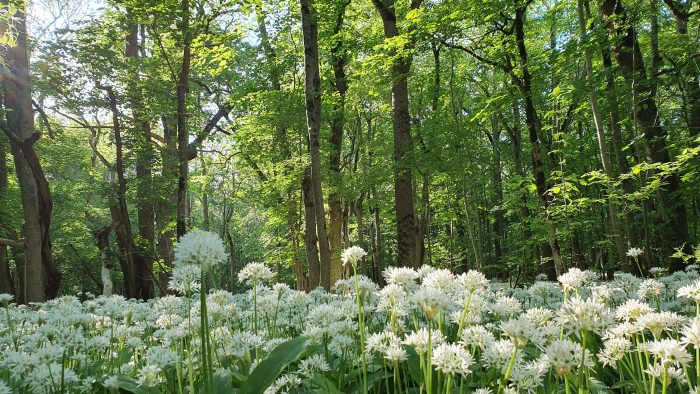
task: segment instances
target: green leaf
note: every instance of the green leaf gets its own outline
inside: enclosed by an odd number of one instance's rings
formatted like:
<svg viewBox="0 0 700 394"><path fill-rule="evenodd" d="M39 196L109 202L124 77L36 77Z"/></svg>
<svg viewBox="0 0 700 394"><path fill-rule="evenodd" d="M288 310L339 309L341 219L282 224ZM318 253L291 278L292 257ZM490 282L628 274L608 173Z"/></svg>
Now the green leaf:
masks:
<svg viewBox="0 0 700 394"><path fill-rule="evenodd" d="M117 379L119 389L130 393L137 394L148 394L155 393L155 390L151 390L146 387L140 386L136 380L130 377L126 376L118 376Z"/></svg>
<svg viewBox="0 0 700 394"><path fill-rule="evenodd" d="M319 373L314 373L314 379L320 388L316 391L319 393L328 394L343 394L336 386L333 382L328 379L323 375Z"/></svg>
<svg viewBox="0 0 700 394"><path fill-rule="evenodd" d="M213 382L213 393L223 394L230 393L233 391L232 379L230 378L228 379L220 375L215 374Z"/></svg>
<svg viewBox="0 0 700 394"><path fill-rule="evenodd" d="M245 383L241 388L240 393L249 394L262 394L274 381L285 367L298 359L301 354L308 348L308 339L300 336L285 342L279 345L262 361L261 361L251 373Z"/></svg>
<svg viewBox="0 0 700 394"><path fill-rule="evenodd" d="M413 379L416 384L418 385L422 384L423 380L423 374L420 368L420 360L419 356L413 347L409 346L404 346L408 356L407 361L408 370L410 375Z"/></svg>

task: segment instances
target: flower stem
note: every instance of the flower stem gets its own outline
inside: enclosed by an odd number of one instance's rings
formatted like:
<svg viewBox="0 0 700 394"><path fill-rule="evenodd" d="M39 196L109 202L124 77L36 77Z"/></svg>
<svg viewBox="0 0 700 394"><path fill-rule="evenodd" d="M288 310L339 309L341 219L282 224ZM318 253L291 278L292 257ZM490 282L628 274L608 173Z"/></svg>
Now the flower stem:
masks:
<svg viewBox="0 0 700 394"><path fill-rule="evenodd" d="M367 371L367 367L365 353L365 337L364 316L361 297L359 291L359 280L357 276L356 264L353 264L353 269L355 286L357 303L358 309L358 318L360 338L361 360L362 365L363 381L363 393L368 393Z"/></svg>
<svg viewBox="0 0 700 394"><path fill-rule="evenodd" d="M662 394L667 394L668 380L668 368L664 366L663 380L662 383Z"/></svg>
<svg viewBox="0 0 700 394"><path fill-rule="evenodd" d="M515 346L515 349L511 357L508 367L504 376L500 384L499 385L499 393L503 392L506 386L511 373L515 363L518 351L519 350L517 346Z"/></svg>

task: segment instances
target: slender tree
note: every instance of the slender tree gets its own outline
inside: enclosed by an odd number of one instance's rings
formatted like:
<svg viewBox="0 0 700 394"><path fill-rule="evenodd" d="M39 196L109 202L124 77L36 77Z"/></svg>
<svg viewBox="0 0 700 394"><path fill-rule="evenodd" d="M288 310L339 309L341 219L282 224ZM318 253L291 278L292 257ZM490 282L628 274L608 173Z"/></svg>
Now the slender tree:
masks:
<svg viewBox="0 0 700 394"><path fill-rule="evenodd" d="M300 0L302 25L302 31L304 46L305 81L305 103L308 133L308 141L310 160L310 172L311 188L314 201L315 220L319 246L320 268L320 285L329 290L331 285L330 262L330 250L327 234L322 186L320 147L321 109L321 96L318 43L318 32L316 11L311 0Z"/></svg>
<svg viewBox="0 0 700 394"><path fill-rule="evenodd" d="M388 55L391 63L390 71L392 102L392 109L394 180L394 199L396 214L397 246L397 264L403 266L417 266L418 262L416 254L416 226L412 169L413 141L411 133L411 120L409 106L409 99L408 78L412 62L412 56L411 51L415 45L416 37L411 34L416 27L410 24L405 33L406 38L404 46L398 49L390 47ZM400 36L400 22L397 18L396 0L372 0L382 20L385 38L390 40ZM411 0L409 4L410 11L421 8L422 0Z"/></svg>

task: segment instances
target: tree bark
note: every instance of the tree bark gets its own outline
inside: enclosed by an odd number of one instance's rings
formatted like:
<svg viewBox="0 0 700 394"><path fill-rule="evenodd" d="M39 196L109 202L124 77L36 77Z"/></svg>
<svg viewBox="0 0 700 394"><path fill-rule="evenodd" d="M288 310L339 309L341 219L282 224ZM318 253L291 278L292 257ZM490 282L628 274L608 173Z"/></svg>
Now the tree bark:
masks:
<svg viewBox="0 0 700 394"><path fill-rule="evenodd" d="M0 293L10 294L16 296L14 281L12 276L8 259L8 246L4 243L0 242ZM0 134L0 204L4 204L7 198L8 177L7 158L7 149L8 141L3 134ZM0 220L0 236L6 236L5 231L7 224L3 216ZM4 120L0 116L0 127L4 130L6 126ZM0 103L2 99L0 96Z"/></svg>
<svg viewBox="0 0 700 394"><path fill-rule="evenodd" d="M316 12L313 7L312 0L300 0L302 25L302 31L304 46L305 80L305 102L308 132L309 155L311 163L310 168L311 172L310 177L314 202L315 219L320 255L320 281L325 290L329 290L331 286L330 248L327 235L322 187L320 147L321 105L321 96L318 45L318 34L316 16Z"/></svg>
<svg viewBox="0 0 700 394"><path fill-rule="evenodd" d="M133 242L133 236L126 198L126 180L124 174L122 130L116 96L113 87L104 85L98 82L97 87L107 93L111 113L114 132L115 150L115 170L117 178L117 185L116 202L110 204L110 208L113 220L116 224L115 232L116 230L117 239L124 254L124 260L122 260L122 270L124 277L125 290L127 298L140 298L140 281L136 274L136 265L139 260Z"/></svg>
<svg viewBox="0 0 700 394"><path fill-rule="evenodd" d="M333 89L338 94L332 105L331 134L330 138L331 146L329 153L330 186L328 199L330 224L328 235L330 250L330 282L334 283L341 278L341 258L342 248L341 243L342 221L342 204L340 196L340 191L342 184L340 160L341 156L345 117L345 99L347 88L347 82L345 68L347 60L347 51L342 41L339 37L344 22L345 10L350 1L343 1L338 8L332 37L336 40L331 48L331 61L334 74Z"/></svg>
<svg viewBox="0 0 700 394"><path fill-rule="evenodd" d="M109 259L108 253L109 247L109 235L112 229L111 225L98 230L94 234L97 239L97 245L100 252L101 268L101 277L103 289L102 295L107 296L111 296L114 288L111 278L111 273L113 266L112 262Z"/></svg>
<svg viewBox="0 0 700 394"><path fill-rule="evenodd" d="M388 55L392 60L391 67L392 117L394 149L393 153L394 173L394 190L396 217L397 243L397 265L402 266L416 267L418 263L416 255L416 226L413 193L412 161L413 145L410 127L408 76L412 61L412 56L405 53L398 54L396 50L391 49ZM373 0L374 5L381 17L383 24L385 39L391 39L400 35L397 20L394 0ZM403 49L406 53L415 46L415 39L411 38ZM421 0L411 0L410 9L418 9L421 5Z"/></svg>
<svg viewBox="0 0 700 394"><path fill-rule="evenodd" d="M604 19L607 23L609 33L615 37L612 50L617 63L631 87L632 99L636 104L634 108L634 119L644 136L646 143L646 160L651 163L663 164L671 162L669 152L666 143L666 132L659 122L659 113L654 93L655 87L653 81L648 79L636 31L627 21L626 12L621 0L605 0L601 5L601 11ZM664 190L660 190L659 208L668 216L664 221L666 225L664 232L665 243L664 252L669 256L673 254L674 248L681 246L687 254L691 248L687 243L688 237L687 212L680 195L680 180L676 174L670 174L663 179L667 184ZM681 258L670 258L670 272L674 272L685 269L685 265Z"/></svg>
<svg viewBox="0 0 700 394"><path fill-rule="evenodd" d="M679 64L680 68L678 72L682 87L685 94L684 111L684 117L688 127L689 135L694 138L700 135L700 72L698 72L696 62L692 60L692 56L688 56L691 57L683 64ZM688 22L693 13L698 13L698 10L690 11L694 1L664 0L676 19L676 33L683 38L681 42L686 42L691 43L692 39L688 37Z"/></svg>
<svg viewBox="0 0 700 394"><path fill-rule="evenodd" d="M192 39L190 31L190 7L189 0L182 0L181 5L181 11L182 15L179 28L183 37L182 50L183 55L181 69L178 77L176 90L177 96L177 126L178 158L179 162L178 171L177 206L176 223L177 235L178 239L186 233L187 207L188 158L189 148L189 135L187 127L187 95L189 91L189 81L191 58L191 45Z"/></svg>
<svg viewBox="0 0 700 394"><path fill-rule="evenodd" d="M142 93L140 89L140 80L138 70L138 65L135 61L139 56L139 25L133 21L133 15L127 12L129 20L127 31L125 57L133 60L129 68L130 78L133 82L127 86L127 93L129 104L137 132L136 139L137 143L136 152L137 201L138 241L134 245L138 252L135 257L134 273L136 277L137 297L141 299L149 299L155 296L154 278L152 274L155 252L155 216L153 200L153 185L152 174L153 152L151 137L151 124L144 119Z"/></svg>
<svg viewBox="0 0 700 394"><path fill-rule="evenodd" d="M160 152L162 167L161 174L154 185L159 198L155 208L155 218L158 230L157 244L158 254L162 260L163 268L159 277L160 288L167 290L169 278L168 271L172 266L174 255L174 240L177 234L173 225L176 221L178 166L177 130L171 123L171 119L165 116L161 119L165 143Z"/></svg>
<svg viewBox="0 0 700 394"><path fill-rule="evenodd" d="M308 281L309 289L312 290L322 285L320 275L321 268L319 259L317 231L315 216L316 215L315 202L313 194L310 167L307 167L302 180L302 190L304 206L305 220L305 247L308 263L309 279Z"/></svg>
<svg viewBox="0 0 700 394"><path fill-rule="evenodd" d="M50 223L52 211L52 201L49 187L40 162L34 149L35 142L40 138L40 134L34 130L34 120L32 108L31 87L27 46L27 29L24 7L20 7L12 18L3 19L0 35L9 30L16 33L16 45L12 47L4 45L0 48L0 54L8 72L3 81L4 104L6 111L5 133L9 137L19 184L25 222L24 230L25 248L25 261L23 274L20 278L20 288L19 301L23 303L43 301L55 297L58 293L61 277L52 256L50 232Z"/></svg>

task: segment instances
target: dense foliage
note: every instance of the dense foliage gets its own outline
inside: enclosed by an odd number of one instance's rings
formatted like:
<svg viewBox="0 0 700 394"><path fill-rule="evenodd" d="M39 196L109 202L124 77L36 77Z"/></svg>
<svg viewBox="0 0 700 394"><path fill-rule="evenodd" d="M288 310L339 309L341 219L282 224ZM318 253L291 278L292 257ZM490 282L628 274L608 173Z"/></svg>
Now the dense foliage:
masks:
<svg viewBox="0 0 700 394"><path fill-rule="evenodd" d="M340 250L356 243L370 252L364 274L382 284L381 270L390 265L431 265L462 271L475 268L491 276L522 284L545 272L551 280L572 266L648 274L653 266L682 270L698 238L698 123L700 119L697 4L676 0L638 2L613 0L560 2L513 0L413 2L319 0L307 5L309 19L302 20L298 3L216 0L71 2L35 1L30 7L28 37L22 36L24 0L3 4L4 115L0 148L0 289L26 301L81 291L103 293L104 277L112 280L113 292L143 299L166 293L175 240L191 227L214 231L225 240L230 262L220 270L223 289L238 289L233 277L248 261L261 260L273 267L280 280L302 290L329 284L341 277ZM14 101L21 62L12 49L29 47L29 112L34 114L34 128L18 132L20 104ZM32 194L20 194L34 181L14 176L38 164L46 183L35 177L39 200L28 204ZM38 204L42 233L27 233L32 204ZM22 139L39 161L17 166ZM314 65L314 47L320 69L319 84L305 77L304 64ZM25 285L25 261L31 274L41 265L44 278ZM625 254L631 246L643 251L636 261ZM305 118L321 105L320 118ZM44 281L43 295L30 290ZM42 256L27 252L41 246Z"/></svg>

